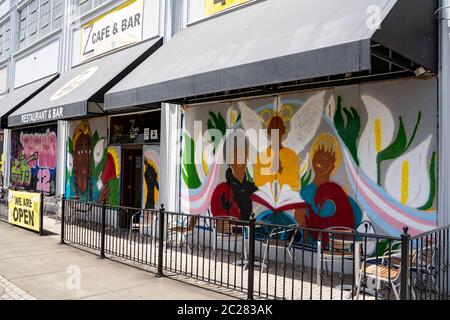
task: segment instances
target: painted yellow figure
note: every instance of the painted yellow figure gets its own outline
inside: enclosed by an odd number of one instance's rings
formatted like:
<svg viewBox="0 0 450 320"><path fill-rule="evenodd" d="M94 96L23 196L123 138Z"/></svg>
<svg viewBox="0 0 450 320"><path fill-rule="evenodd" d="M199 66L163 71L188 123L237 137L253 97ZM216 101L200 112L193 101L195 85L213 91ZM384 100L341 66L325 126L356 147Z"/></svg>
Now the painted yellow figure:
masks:
<svg viewBox="0 0 450 320"><path fill-rule="evenodd" d="M283 119L279 116L274 116L270 121L268 127L268 135L270 139L274 138L278 138L279 152L275 152L270 146L266 151L259 153L254 169L255 173L254 181L257 186L263 186L269 182L273 183L276 179L282 188L283 185L289 185L293 191L298 191L300 187L299 178L299 158L296 152L289 148L283 147L282 142L286 133L286 127Z"/></svg>

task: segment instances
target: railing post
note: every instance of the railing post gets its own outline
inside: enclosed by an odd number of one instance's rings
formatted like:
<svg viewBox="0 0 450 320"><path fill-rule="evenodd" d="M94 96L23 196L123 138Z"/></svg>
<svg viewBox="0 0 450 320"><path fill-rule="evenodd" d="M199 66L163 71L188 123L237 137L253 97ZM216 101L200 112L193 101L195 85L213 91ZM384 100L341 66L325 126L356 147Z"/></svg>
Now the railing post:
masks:
<svg viewBox="0 0 450 320"><path fill-rule="evenodd" d="M62 195L61 201L61 237L60 244L63 245L65 244L65 202L66 200L65 195Z"/></svg>
<svg viewBox="0 0 450 320"><path fill-rule="evenodd" d="M157 275L158 277L162 277L164 276L163 271L163 260L164 240L165 219L165 211L164 204L161 204L159 215L159 222L158 227L159 231L158 244L159 249L158 254L157 270L158 268Z"/></svg>
<svg viewBox="0 0 450 320"><path fill-rule="evenodd" d="M247 299L249 300L253 300L254 298L254 278L255 256L255 224L256 220L253 216L249 221L249 240L248 238L249 243L248 264L248 292Z"/></svg>
<svg viewBox="0 0 450 320"><path fill-rule="evenodd" d="M103 200L102 207L101 226L101 243L100 254L100 258L103 259L105 258L105 247L106 227L106 200Z"/></svg>
<svg viewBox="0 0 450 320"><path fill-rule="evenodd" d="M400 300L407 300L409 295L408 296L409 290L409 254L410 236L408 233L409 228L405 226L403 229L403 233L401 236L401 270L400 279L401 283L400 284Z"/></svg>
<svg viewBox="0 0 450 320"><path fill-rule="evenodd" d="M40 223L39 236L43 236L43 225L44 207L44 193L45 192L41 191L40 196L40 217L39 215Z"/></svg>

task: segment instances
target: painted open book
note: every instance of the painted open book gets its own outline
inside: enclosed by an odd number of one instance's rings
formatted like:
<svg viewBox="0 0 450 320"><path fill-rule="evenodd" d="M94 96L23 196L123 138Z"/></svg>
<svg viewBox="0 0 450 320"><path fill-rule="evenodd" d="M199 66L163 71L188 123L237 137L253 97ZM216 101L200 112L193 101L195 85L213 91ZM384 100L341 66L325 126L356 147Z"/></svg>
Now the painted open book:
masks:
<svg viewBox="0 0 450 320"><path fill-rule="evenodd" d="M278 213L308 206L306 202L302 200L299 193L292 190L290 186L285 184L281 186L277 180L272 183L268 182L257 191L251 196L251 200L262 205L263 205L275 213Z"/></svg>

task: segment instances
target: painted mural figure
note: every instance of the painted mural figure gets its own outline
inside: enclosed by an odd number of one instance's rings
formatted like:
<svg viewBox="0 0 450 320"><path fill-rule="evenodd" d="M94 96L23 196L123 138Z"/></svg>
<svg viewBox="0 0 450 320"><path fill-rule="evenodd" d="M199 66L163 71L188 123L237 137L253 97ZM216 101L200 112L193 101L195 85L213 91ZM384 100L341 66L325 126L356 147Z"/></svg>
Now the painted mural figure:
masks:
<svg viewBox="0 0 450 320"><path fill-rule="evenodd" d="M106 150L105 143L105 139L100 139L96 131L93 136L88 121L84 120L75 129L73 135L73 140L69 140L69 158L72 162L69 161L68 166L66 192L66 196L78 198L83 201L94 201L98 203L104 202L115 205L119 205L119 184L117 162L112 154Z"/></svg>
<svg viewBox="0 0 450 320"><path fill-rule="evenodd" d="M156 205L155 196L155 189L159 191L158 175L154 167L148 162L146 162L144 175L146 186L147 184L147 194L145 206L145 209L155 209L155 203Z"/></svg>
<svg viewBox="0 0 450 320"><path fill-rule="evenodd" d="M90 170L92 149L91 140L91 134L89 126L85 121L75 130L73 143L74 145L74 151L73 155L74 163L74 185L76 189L76 194L83 198L82 194L83 195L87 195L89 192L89 195L83 200L92 199L93 195L93 190L92 181L90 178Z"/></svg>
<svg viewBox="0 0 450 320"><path fill-rule="evenodd" d="M296 153L289 148L283 146L283 142L286 132L286 127L283 119L278 116L274 116L269 123L267 131L269 137L278 139L278 144L279 148L278 153L269 147L266 152L261 153L258 157L255 166L255 185L262 186L268 183L273 183L276 179L281 186L287 184L294 190L299 190L299 184L298 174L299 170L299 159ZM263 161L264 157L269 157L270 161Z"/></svg>
<svg viewBox="0 0 450 320"><path fill-rule="evenodd" d="M355 201L350 197L346 193L341 186L331 181L331 177L339 167L342 161L342 156L340 152L338 141L331 135L325 134L321 134L314 144L311 151L311 161L314 174L314 180L301 188L300 195L308 204L308 208L303 209L305 216L305 223L308 228L319 229L326 229L332 227L346 227L354 230L360 223L362 219L362 214L361 210ZM328 235L324 232L323 239L324 243L328 243ZM314 240L317 240L318 234L313 234ZM300 218L296 216L297 220Z"/></svg>
<svg viewBox="0 0 450 320"><path fill-rule="evenodd" d="M239 163L237 155L238 155L238 149L235 145L234 154L234 158L229 165L231 166L226 171L226 182L218 185L213 194L211 204L211 211L214 216L231 216L241 220L249 220L252 214L253 208L253 204L250 196L258 189L254 183L248 180L247 175L247 165L248 147L244 146L245 157L243 163Z"/></svg>

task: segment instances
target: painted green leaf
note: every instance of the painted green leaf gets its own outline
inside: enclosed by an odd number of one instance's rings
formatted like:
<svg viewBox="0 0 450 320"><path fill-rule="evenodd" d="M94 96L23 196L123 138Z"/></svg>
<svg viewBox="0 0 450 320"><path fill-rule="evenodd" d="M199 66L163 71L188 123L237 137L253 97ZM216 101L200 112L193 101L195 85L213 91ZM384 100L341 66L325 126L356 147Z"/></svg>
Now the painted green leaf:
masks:
<svg viewBox="0 0 450 320"><path fill-rule="evenodd" d="M226 121L219 112L218 115L210 111L209 114L210 118L208 121L208 130L214 130L212 129L218 130L221 132L222 136L225 136L227 127ZM216 149L219 144L220 140L216 140L216 138L213 134L212 137L211 135L213 142L214 146L213 150L215 154Z"/></svg>
<svg viewBox="0 0 450 320"><path fill-rule="evenodd" d="M415 125L411 138L406 148L406 151L410 147L414 140L419 126L420 125L422 113L420 111L418 114L418 118Z"/></svg>
<svg viewBox="0 0 450 320"><path fill-rule="evenodd" d="M403 120L401 117L399 118L400 122L399 132L398 130L397 136L393 143L385 149L379 152L377 156L377 183L381 186L381 163L386 160L392 160L404 154L410 147L414 141L421 121L421 113L419 111L417 120L412 133L411 137L408 141Z"/></svg>
<svg viewBox="0 0 450 320"><path fill-rule="evenodd" d="M120 182L119 178L114 178L108 182L109 190L109 204L115 206L121 205L120 204Z"/></svg>
<svg viewBox="0 0 450 320"><path fill-rule="evenodd" d="M253 178L250 173L248 169L246 169L246 176L247 180L249 183L253 183L254 182Z"/></svg>
<svg viewBox="0 0 450 320"><path fill-rule="evenodd" d="M226 121L223 117L219 111L218 115L217 115L210 111L209 114L210 118L208 121L208 129L215 129L219 130L224 136L226 134L227 124L226 126Z"/></svg>
<svg viewBox="0 0 450 320"><path fill-rule="evenodd" d="M395 140L386 148L378 153L377 158L377 183L381 186L381 164L383 161L395 159L400 156L406 151L407 145L407 138L404 126L403 120L400 116L400 126Z"/></svg>
<svg viewBox="0 0 450 320"><path fill-rule="evenodd" d="M183 134L184 142L184 148L185 152L183 152L183 164L182 177L186 185L190 189L196 189L200 187L201 183L196 169L195 162L195 145L194 141L185 134Z"/></svg>
<svg viewBox="0 0 450 320"><path fill-rule="evenodd" d="M94 133L94 135L92 137L92 148L94 148L97 143L100 139L97 129Z"/></svg>
<svg viewBox="0 0 450 320"><path fill-rule="evenodd" d="M429 197L427 202L417 210L419 210L426 211L432 208L433 205L436 197L436 180L437 182L436 173L436 158L437 154L438 153L434 152L433 153L429 169L430 187Z"/></svg>
<svg viewBox="0 0 450 320"><path fill-rule="evenodd" d="M312 174L312 170L308 170L301 178L301 188L305 187L310 184Z"/></svg>
<svg viewBox="0 0 450 320"><path fill-rule="evenodd" d="M72 155L73 155L73 142L71 138L69 136L67 145L68 153Z"/></svg>
<svg viewBox="0 0 450 320"><path fill-rule="evenodd" d="M336 113L334 119L335 126L339 135L349 150L353 158L357 165L359 165L359 161L357 151L357 142L359 137L361 125L360 124L360 118L357 112L353 107L349 109L343 108L342 103L342 97L339 96L337 102L337 108ZM343 114L343 113L345 114L345 119Z"/></svg>
<svg viewBox="0 0 450 320"><path fill-rule="evenodd" d="M237 118L236 123L240 123L239 122L241 119L241 113L239 113Z"/></svg>

